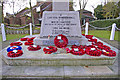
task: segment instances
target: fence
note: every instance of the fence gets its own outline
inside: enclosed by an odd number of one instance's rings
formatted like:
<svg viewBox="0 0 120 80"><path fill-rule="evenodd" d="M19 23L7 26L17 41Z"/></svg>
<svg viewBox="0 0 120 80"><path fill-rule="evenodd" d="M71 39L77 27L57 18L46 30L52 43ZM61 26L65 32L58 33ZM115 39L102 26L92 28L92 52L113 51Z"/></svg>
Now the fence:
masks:
<svg viewBox="0 0 120 80"><path fill-rule="evenodd" d="M8 34L26 34L30 33L30 36L32 36L32 31L33 33L32 28L32 26L36 26L35 27L37 26L33 25L32 24L31 22L30 24L25 26L19 27L18 28L14 27L6 26L8 28L12 29L16 29L16 30L6 30L6 32L6 33L5 34L5 31L4 24L1 24L1 29L2 37L3 41L6 41L6 34L7 33ZM85 35L88 35L88 31L89 27L90 26L95 29L99 29L104 30L109 28L112 27L111 32L110 40L114 40L115 30L117 30L115 29L120 30L119 27L118 29L115 23L111 26L110 26L103 28L96 27L92 25L91 25L87 22L85 22L87 23L82 26L86 26L85 29ZM21 29L26 27L29 26L30 28L30 30L18 30L17 29ZM34 33L40 33L40 30L34 30Z"/></svg>
<svg viewBox="0 0 120 80"><path fill-rule="evenodd" d="M120 30L118 27L117 29L116 23L113 23L112 26L110 26L103 28L96 27L92 25L91 25L87 22L86 21L85 34L86 35L88 35L88 26L90 26L95 29L104 30L109 28L112 27L111 31L110 40L114 40L115 30L117 30L115 29Z"/></svg>
<svg viewBox="0 0 120 80"><path fill-rule="evenodd" d="M1 28L1 31L0 32L2 34L2 39L3 39L3 41L6 41L6 34L29 34L30 33L30 35L32 36L32 32L34 33L40 33L40 30L34 30L34 31L32 31L32 26L34 26L34 27L38 27L38 26L33 25L31 22L30 24L21 27L10 27L10 26L6 26L2 23L0 28ZM29 30L18 30L18 29L22 29L28 26L31 28ZM14 30L8 30L7 29L5 30L5 27L10 29L14 29ZM16 29L16 30L15 30Z"/></svg>

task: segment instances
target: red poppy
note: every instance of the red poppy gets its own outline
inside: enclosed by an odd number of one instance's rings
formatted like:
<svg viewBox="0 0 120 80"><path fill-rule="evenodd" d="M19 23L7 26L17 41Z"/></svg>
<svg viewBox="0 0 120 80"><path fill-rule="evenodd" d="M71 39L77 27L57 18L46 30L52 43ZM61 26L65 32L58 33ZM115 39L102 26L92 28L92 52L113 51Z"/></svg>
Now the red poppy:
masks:
<svg viewBox="0 0 120 80"><path fill-rule="evenodd" d="M86 38L91 39L92 39L93 35L85 35Z"/></svg>
<svg viewBox="0 0 120 80"><path fill-rule="evenodd" d="M25 42L24 45L33 45L33 42Z"/></svg>
<svg viewBox="0 0 120 80"><path fill-rule="evenodd" d="M97 40L98 39L90 39L87 41L91 42L95 42L96 44Z"/></svg>
<svg viewBox="0 0 120 80"><path fill-rule="evenodd" d="M44 54L49 54L53 53L57 51L57 48L52 46L49 46L45 48L42 50L46 53Z"/></svg>
<svg viewBox="0 0 120 80"><path fill-rule="evenodd" d="M29 51L36 51L41 49L41 48L38 44L37 46L35 45L30 45L28 48Z"/></svg>
<svg viewBox="0 0 120 80"><path fill-rule="evenodd" d="M92 42L92 45L101 46L103 46L103 43L99 41L100 42Z"/></svg>
<svg viewBox="0 0 120 80"><path fill-rule="evenodd" d="M8 57L18 57L22 55L23 54L22 50L15 50L8 52L7 56L8 54Z"/></svg>
<svg viewBox="0 0 120 80"><path fill-rule="evenodd" d="M80 47L76 45L72 45L71 48L78 48Z"/></svg>
<svg viewBox="0 0 120 80"><path fill-rule="evenodd" d="M59 35L55 37L54 42L55 46L57 46L59 48L63 48L67 47L68 41L67 37L61 34L59 34Z"/></svg>
<svg viewBox="0 0 120 80"><path fill-rule="evenodd" d="M29 39L27 38L22 38L19 40L23 41L27 41Z"/></svg>
<svg viewBox="0 0 120 80"><path fill-rule="evenodd" d="M23 44L20 42L13 42L9 45L12 46L19 46Z"/></svg>
<svg viewBox="0 0 120 80"><path fill-rule="evenodd" d="M84 36L85 36L85 34L81 34Z"/></svg>
<svg viewBox="0 0 120 80"><path fill-rule="evenodd" d="M85 47L82 45L79 46L80 49L84 49Z"/></svg>
<svg viewBox="0 0 120 80"><path fill-rule="evenodd" d="M106 51L108 50L102 50L102 54L106 56L112 57L116 56L116 52L111 50Z"/></svg>
<svg viewBox="0 0 120 80"><path fill-rule="evenodd" d="M28 38L27 41L29 42L33 42L33 41L35 37L31 37L33 38Z"/></svg>
<svg viewBox="0 0 120 80"><path fill-rule="evenodd" d="M65 48L67 53L71 53L71 50L69 48Z"/></svg>

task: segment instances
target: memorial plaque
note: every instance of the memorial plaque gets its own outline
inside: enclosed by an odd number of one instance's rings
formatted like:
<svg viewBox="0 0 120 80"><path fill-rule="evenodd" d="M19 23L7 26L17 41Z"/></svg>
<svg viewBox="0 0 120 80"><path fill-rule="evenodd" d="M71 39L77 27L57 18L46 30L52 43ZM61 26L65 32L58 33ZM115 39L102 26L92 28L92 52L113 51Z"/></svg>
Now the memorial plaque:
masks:
<svg viewBox="0 0 120 80"><path fill-rule="evenodd" d="M68 36L76 36L81 37L81 30L79 17L79 13L74 11L45 11L43 14L43 19L41 29L40 37L49 36L47 35L53 36L57 36L55 35L62 34Z"/></svg>

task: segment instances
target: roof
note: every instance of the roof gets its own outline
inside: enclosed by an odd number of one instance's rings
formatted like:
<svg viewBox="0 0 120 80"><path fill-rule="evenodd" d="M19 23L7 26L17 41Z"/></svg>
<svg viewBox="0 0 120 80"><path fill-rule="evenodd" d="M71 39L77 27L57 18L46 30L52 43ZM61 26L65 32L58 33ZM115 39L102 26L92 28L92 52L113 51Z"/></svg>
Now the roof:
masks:
<svg viewBox="0 0 120 80"><path fill-rule="evenodd" d="M91 13L92 15L92 12L87 10L83 10L83 13ZM82 10L77 10L80 12Z"/></svg>
<svg viewBox="0 0 120 80"><path fill-rule="evenodd" d="M22 15L26 14L30 12L30 9L29 8L25 8L22 10L18 13L17 12L17 16L18 14ZM39 7L45 4L46 3L42 2L34 6L33 7L32 9L34 10L35 9L38 7Z"/></svg>

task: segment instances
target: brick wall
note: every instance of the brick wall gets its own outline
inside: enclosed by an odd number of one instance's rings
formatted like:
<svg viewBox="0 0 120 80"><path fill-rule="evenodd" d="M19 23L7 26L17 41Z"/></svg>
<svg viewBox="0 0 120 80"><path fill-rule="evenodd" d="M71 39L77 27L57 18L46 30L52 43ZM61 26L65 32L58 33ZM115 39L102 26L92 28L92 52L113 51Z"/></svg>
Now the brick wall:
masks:
<svg viewBox="0 0 120 80"><path fill-rule="evenodd" d="M20 18L14 17L13 17L9 18L9 20L10 24L21 25L21 21Z"/></svg>

